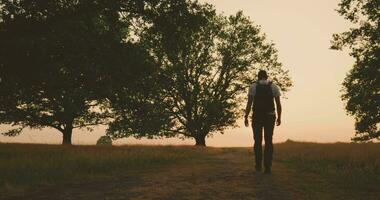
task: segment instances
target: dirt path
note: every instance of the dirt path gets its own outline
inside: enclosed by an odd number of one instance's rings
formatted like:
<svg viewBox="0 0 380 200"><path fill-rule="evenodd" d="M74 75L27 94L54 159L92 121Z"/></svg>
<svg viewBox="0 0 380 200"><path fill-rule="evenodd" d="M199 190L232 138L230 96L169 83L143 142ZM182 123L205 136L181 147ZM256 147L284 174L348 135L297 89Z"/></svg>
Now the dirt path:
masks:
<svg viewBox="0 0 380 200"><path fill-rule="evenodd" d="M143 177L144 184L139 187L132 188L130 192L135 195L136 199L211 199L219 200L222 199L242 199L263 200L267 199L274 200L279 199L283 200L290 199L294 199L295 195L290 193L281 187L280 183L276 183L277 176L286 172L277 165L274 167L276 171L273 175L266 175L254 172L253 167L253 162L250 158L249 152L234 151L230 151L221 152L215 156L215 160L199 163L195 166L187 166L174 168L152 175Z"/></svg>
<svg viewBox="0 0 380 200"><path fill-rule="evenodd" d="M52 188L45 188L22 198L29 199L63 199L67 200L74 199L130 199L134 200L147 199L167 199L171 200L188 199L213 199L218 200L231 199L274 200L279 199L283 200L292 199L308 199L302 192L291 186L292 178L294 173L279 163L274 163L272 175L265 175L261 173L256 173L253 169L253 163L252 152L247 149L215 149L210 159L196 161L190 164L173 166L146 170L141 170L134 172L130 172L124 177L116 178L112 177L97 181L91 181L75 184L65 185Z"/></svg>

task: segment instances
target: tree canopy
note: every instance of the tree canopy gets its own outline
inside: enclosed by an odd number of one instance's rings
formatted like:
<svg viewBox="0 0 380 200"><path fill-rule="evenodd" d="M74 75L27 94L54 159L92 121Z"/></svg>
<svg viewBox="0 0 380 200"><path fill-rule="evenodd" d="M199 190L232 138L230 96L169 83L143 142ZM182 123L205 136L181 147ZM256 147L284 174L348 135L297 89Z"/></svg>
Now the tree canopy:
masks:
<svg viewBox="0 0 380 200"><path fill-rule="evenodd" d="M126 87L139 79L139 73L135 71L144 72L151 67L145 51L137 46L127 41L129 22L133 13L129 11L136 9L139 3L131 1L97 1L77 0L55 1L21 0L2 0L0 6L0 79L0 123L13 125L14 129L2 134L9 135L18 135L24 127L37 128L51 127L63 133L63 144L71 144L72 130L76 128L89 128L94 125L107 124L112 117L108 101L115 91ZM124 81L115 82L122 76Z"/></svg>
<svg viewBox="0 0 380 200"><path fill-rule="evenodd" d="M281 64L278 60L277 51L272 43L266 41L265 35L261 32L260 27L256 25L240 12L231 16L218 15L212 5L206 4L201 4L195 1L168 1L150 2L145 7L145 16L136 22L138 28L134 31L139 41L150 53L159 68L160 81L156 81L157 99L151 102L153 107L159 107L157 115L161 121L155 120L160 127L154 132L146 133L146 137L170 137L177 136L183 138L189 137L195 139L197 145L205 145L205 137L217 132L222 132L227 128L236 126L236 121L241 115L241 102L249 84L253 82L259 69L266 69L272 79L283 91L287 91L292 84L287 71L283 69ZM140 133L134 132L129 123L131 118L121 116L113 124L107 133L116 138L132 136L141 137Z"/></svg>
<svg viewBox="0 0 380 200"><path fill-rule="evenodd" d="M342 0L337 11L346 19L353 23L355 27L343 33L333 35L332 49L341 50L348 47L351 50L350 55L355 58L355 63L353 67L347 75L343 83L343 93L342 98L346 103L346 109L349 114L354 116L356 121L355 125L356 131L356 136L351 139L355 141L367 141L373 139L380 139L380 49L380 2L377 0Z"/></svg>
<svg viewBox="0 0 380 200"><path fill-rule="evenodd" d="M94 125L104 124L108 125L107 134L114 138L129 137L186 137L195 138L197 145L205 145L205 137L237 125L236 121L241 115L241 104L248 86L255 80L258 69L266 69L272 79L283 91L287 91L292 85L289 75L278 60L278 53L273 43L267 41L260 28L241 12L228 16L217 14L213 6L190 0L119 0L113 1L101 0L97 1L83 0L48 1L28 0L1 0L0 7L0 122L14 127L3 135L18 135L25 127L38 128L51 127L63 133L63 144L71 144L72 130L76 128L90 128Z"/></svg>

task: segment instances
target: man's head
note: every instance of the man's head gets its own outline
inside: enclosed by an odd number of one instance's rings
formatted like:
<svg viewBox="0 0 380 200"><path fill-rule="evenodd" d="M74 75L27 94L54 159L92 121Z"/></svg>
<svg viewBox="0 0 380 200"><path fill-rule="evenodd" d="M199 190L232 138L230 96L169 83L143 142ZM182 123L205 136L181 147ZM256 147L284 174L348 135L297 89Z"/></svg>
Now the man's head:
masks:
<svg viewBox="0 0 380 200"><path fill-rule="evenodd" d="M267 72L264 70L260 70L258 73L258 79L261 80L266 80L268 77Z"/></svg>

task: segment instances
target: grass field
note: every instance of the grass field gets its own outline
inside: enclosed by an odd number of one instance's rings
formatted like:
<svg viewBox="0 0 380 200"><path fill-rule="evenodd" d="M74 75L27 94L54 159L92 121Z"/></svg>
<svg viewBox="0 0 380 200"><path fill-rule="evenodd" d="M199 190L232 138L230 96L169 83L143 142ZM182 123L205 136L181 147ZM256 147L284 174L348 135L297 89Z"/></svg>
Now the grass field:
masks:
<svg viewBox="0 0 380 200"><path fill-rule="evenodd" d="M323 144L288 142L275 145L275 157L272 176L254 172L252 148L201 148L189 146L125 146L117 147L95 146L75 146L69 147L50 145L0 144L0 199L174 199L271 199L380 199L380 144Z"/></svg>

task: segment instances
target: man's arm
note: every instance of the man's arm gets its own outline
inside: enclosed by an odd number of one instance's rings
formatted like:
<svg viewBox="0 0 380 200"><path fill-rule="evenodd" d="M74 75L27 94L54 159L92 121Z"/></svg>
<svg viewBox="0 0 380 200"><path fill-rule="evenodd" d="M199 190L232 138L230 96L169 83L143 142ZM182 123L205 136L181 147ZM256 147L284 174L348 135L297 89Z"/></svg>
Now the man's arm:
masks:
<svg viewBox="0 0 380 200"><path fill-rule="evenodd" d="M281 123L282 105L281 107L281 105L280 96L279 96L275 97L275 98L277 113L277 125L278 127Z"/></svg>
<svg viewBox="0 0 380 200"><path fill-rule="evenodd" d="M250 111L252 107L253 97L252 95L248 95L248 100L247 105L245 111L245 126L248 127L249 125L248 118Z"/></svg>

